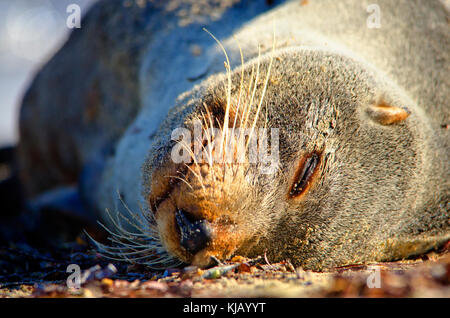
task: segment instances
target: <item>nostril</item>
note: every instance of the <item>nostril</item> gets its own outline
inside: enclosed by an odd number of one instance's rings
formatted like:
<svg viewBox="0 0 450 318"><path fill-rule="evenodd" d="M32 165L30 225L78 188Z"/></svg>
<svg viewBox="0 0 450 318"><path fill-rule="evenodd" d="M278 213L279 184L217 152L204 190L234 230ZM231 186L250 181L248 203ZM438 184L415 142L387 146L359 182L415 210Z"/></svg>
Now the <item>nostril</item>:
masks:
<svg viewBox="0 0 450 318"><path fill-rule="evenodd" d="M182 210L177 210L175 215L177 224L180 231L180 245L186 249L190 253L194 254L207 246L211 239L211 229L209 223L205 219L197 220L193 219L188 213Z"/></svg>

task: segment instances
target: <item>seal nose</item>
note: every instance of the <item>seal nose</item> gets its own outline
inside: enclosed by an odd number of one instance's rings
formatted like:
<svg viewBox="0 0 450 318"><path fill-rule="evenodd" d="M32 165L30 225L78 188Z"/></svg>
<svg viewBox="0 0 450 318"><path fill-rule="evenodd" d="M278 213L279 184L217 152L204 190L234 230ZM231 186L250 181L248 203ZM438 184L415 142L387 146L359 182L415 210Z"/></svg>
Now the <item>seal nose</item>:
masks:
<svg viewBox="0 0 450 318"><path fill-rule="evenodd" d="M208 221L203 219L199 220L194 220L189 213L182 210L177 210L175 215L177 224L179 228L181 236L180 239L180 245L186 249L190 253L194 254L206 247L211 240L211 228Z"/></svg>

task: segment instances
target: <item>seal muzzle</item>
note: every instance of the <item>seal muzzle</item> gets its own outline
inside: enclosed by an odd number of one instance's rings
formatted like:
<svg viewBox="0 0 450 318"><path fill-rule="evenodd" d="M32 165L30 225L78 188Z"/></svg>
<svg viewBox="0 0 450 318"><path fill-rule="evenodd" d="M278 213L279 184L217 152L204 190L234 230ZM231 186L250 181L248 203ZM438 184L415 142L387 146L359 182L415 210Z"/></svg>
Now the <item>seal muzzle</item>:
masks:
<svg viewBox="0 0 450 318"><path fill-rule="evenodd" d="M206 247L211 240L211 228L209 224L205 219L197 220L190 220L188 213L182 210L177 210L175 216L176 220L180 233L180 245L188 251L189 253L194 254Z"/></svg>

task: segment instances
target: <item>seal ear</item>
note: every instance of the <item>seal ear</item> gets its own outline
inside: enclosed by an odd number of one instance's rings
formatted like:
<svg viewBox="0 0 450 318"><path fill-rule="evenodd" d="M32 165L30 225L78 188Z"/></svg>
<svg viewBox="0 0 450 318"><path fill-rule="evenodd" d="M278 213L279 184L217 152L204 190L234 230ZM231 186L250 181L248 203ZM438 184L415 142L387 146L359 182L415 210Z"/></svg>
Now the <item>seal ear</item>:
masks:
<svg viewBox="0 0 450 318"><path fill-rule="evenodd" d="M372 105L367 108L366 112L370 119L382 125L389 125L394 124L400 122L404 120L409 116L411 112L405 107L392 106L384 101L382 101Z"/></svg>

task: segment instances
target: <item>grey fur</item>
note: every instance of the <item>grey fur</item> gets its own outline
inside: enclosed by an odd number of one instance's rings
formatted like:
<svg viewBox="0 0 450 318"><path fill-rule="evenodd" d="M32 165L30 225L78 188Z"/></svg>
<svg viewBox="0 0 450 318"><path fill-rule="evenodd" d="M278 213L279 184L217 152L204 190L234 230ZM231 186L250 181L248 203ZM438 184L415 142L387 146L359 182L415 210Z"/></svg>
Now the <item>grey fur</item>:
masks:
<svg viewBox="0 0 450 318"><path fill-rule="evenodd" d="M233 89L232 100L237 99L241 71L238 42L245 54L245 78L249 78L252 67L258 63L258 44L262 44L261 79L266 75L271 58L274 24L277 44L268 86L263 102L264 115L257 125L280 128L281 169L274 175L261 175L256 167L248 167L240 195L226 192L239 225L251 234L247 244L233 252L253 256L267 251L272 260L290 258L295 264L318 270L352 263L393 260L421 253L441 245L450 239L449 168L450 29L448 12L440 1L376 1L381 10L381 29L370 29L366 27L368 1L310 1L306 6L290 0L271 9L262 1L230 1L224 6L215 6L216 1L207 1L210 11L184 16L181 9L194 10L194 2L173 0L162 3L148 2L144 8L136 4L126 7L119 1L101 1L85 17L81 31L75 31L66 44L37 76L24 98L20 121L22 178L31 195L62 185L76 182L83 173L87 175L80 184L82 195L92 211L104 216L105 209L116 210L126 217L151 215L149 198L153 173L167 163L171 149L170 134L175 127L190 126L202 108L202 103L213 97L224 98L224 57L211 37L200 28L204 25L223 42L231 59ZM306 152L324 149L324 159L319 180L300 202L285 198L299 160ZM381 125L370 117L369 107L381 101L406 109L412 114L405 120L392 125ZM131 213L118 204L117 190L121 193ZM202 50L198 58L191 53L193 43Z"/></svg>

